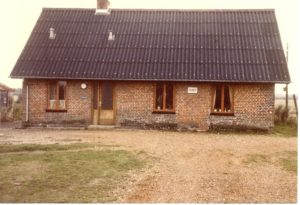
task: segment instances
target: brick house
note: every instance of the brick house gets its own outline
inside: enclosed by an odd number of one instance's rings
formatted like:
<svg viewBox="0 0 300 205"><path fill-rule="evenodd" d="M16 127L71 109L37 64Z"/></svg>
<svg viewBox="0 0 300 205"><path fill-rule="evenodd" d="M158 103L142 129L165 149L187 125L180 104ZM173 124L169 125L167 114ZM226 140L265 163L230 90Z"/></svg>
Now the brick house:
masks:
<svg viewBox="0 0 300 205"><path fill-rule="evenodd" d="M11 78L23 78L23 89L24 121L30 124L75 123L82 125L130 125L146 127L193 128L205 130L215 126L238 127L246 127L262 129L268 129L273 126L274 112L274 83L289 83L290 79L277 24L274 10L157 10L135 9L114 9L108 10L96 9L53 9L45 8L42 12L23 51L20 56L11 74Z"/></svg>

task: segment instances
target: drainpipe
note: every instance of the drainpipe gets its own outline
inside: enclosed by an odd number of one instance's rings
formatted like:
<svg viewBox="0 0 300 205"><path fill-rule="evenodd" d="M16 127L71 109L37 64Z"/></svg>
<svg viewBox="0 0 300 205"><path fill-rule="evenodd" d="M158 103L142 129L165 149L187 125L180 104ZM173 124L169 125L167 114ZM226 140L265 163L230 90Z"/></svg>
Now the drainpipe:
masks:
<svg viewBox="0 0 300 205"><path fill-rule="evenodd" d="M30 121L29 120L29 87L30 86L26 85L26 122Z"/></svg>

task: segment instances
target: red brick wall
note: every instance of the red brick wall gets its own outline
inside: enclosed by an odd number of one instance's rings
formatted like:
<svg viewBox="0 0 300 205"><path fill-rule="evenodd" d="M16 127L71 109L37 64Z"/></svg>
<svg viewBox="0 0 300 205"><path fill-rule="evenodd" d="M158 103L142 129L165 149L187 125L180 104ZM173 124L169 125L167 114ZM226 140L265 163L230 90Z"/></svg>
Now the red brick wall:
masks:
<svg viewBox="0 0 300 205"><path fill-rule="evenodd" d="M90 82L85 90L81 89L80 86L83 81L67 81L66 98L66 102L67 112L46 112L48 104L48 85L47 81L41 80L25 80L23 87L23 97L24 113L23 118L25 121L26 103L26 85L30 86L29 87L29 122L34 124L39 123L57 123L70 122L91 123L92 90L92 86Z"/></svg>
<svg viewBox="0 0 300 205"><path fill-rule="evenodd" d="M230 125L236 127L246 127L255 128L268 129L274 126L274 84L239 84L233 85L234 97L234 116L210 116L211 124L218 125Z"/></svg>
<svg viewBox="0 0 300 205"><path fill-rule="evenodd" d="M211 85L204 83L178 83L176 87L176 110L178 122L185 127L196 127L202 130L207 130L209 125L209 120L208 118L210 113L211 93ZM188 87L198 87L198 93L194 94L188 93Z"/></svg>
<svg viewBox="0 0 300 205"><path fill-rule="evenodd" d="M122 82L117 84L116 88L117 112L117 124L127 123L140 124L163 123L176 123L180 127L196 127L201 130L207 130L211 124L216 125L235 126L267 129L273 126L274 94L274 84L240 84L232 85L234 93L234 116L222 116L210 115L212 104L213 89L214 85L209 83L176 83L174 87L175 89L175 110L176 114L153 114L153 97L154 83L150 83ZM198 94L189 94L187 91L188 87L198 87Z"/></svg>
<svg viewBox="0 0 300 205"><path fill-rule="evenodd" d="M116 109L117 107L116 116L116 124L136 125L140 125L139 126L147 124L160 123L168 123L172 124L177 123L175 114L156 114L152 113L154 107L153 102L154 104L154 83L140 82L120 82L115 85L115 89Z"/></svg>
<svg viewBox="0 0 300 205"><path fill-rule="evenodd" d="M154 124L168 124L175 125L179 127L197 128L201 130L208 130L210 125L241 126L268 128L273 126L274 113L274 84L237 84L233 85L234 95L234 116L220 116L210 115L212 102L213 88L214 85L210 83L174 83L175 97L175 114L161 114L153 113L154 93L155 83L143 82L115 82L115 104L116 112L115 121L117 125L133 125L142 126ZM30 92L29 95L29 118L30 122L39 123L78 121L85 121L88 125L92 123L92 82L87 82L88 86L85 90L81 89L80 84L84 81L67 81L67 113L59 113L45 112L47 105L47 82L40 80L29 80L23 84L28 84ZM194 94L188 94L187 87L198 87L198 93ZM23 93L27 91L24 86ZM26 97L24 100L24 107Z"/></svg>
<svg viewBox="0 0 300 205"><path fill-rule="evenodd" d="M274 84L257 84L255 85L240 85L235 87L235 101L234 101L236 117L238 122L242 124L242 123L247 124L251 126L254 126L258 124L262 127L274 127L274 103L275 99L274 90Z"/></svg>

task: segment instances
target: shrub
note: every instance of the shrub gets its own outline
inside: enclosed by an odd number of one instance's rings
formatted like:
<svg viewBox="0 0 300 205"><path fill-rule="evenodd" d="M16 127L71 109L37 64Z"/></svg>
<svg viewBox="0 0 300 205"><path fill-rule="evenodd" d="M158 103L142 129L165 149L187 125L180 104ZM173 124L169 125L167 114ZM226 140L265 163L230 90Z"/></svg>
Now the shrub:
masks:
<svg viewBox="0 0 300 205"><path fill-rule="evenodd" d="M22 118L22 108L21 104L14 104L13 109L13 119L16 120L21 120Z"/></svg>
<svg viewBox="0 0 300 205"><path fill-rule="evenodd" d="M8 115L9 113L9 109L7 108L1 108L0 111L0 122L6 122L10 120Z"/></svg>
<svg viewBox="0 0 300 205"><path fill-rule="evenodd" d="M275 124L287 122L289 110L289 108L285 109L287 108L285 108L281 105L280 105L276 108L275 109L275 117L274 121L275 119Z"/></svg>

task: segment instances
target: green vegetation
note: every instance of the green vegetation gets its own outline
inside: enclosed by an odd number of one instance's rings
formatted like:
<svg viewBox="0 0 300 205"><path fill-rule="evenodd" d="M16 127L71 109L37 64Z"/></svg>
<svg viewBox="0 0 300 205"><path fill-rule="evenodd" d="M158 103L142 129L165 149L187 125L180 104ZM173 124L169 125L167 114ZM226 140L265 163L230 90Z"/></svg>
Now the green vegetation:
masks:
<svg viewBox="0 0 300 205"><path fill-rule="evenodd" d="M59 151L68 150L73 149L71 150L77 149L81 149L95 146L88 144L78 144L60 145L60 146L56 144L43 145L37 144L29 144L13 145L9 145L5 144L7 145L0 145L0 153L16 152L33 151Z"/></svg>
<svg viewBox="0 0 300 205"><path fill-rule="evenodd" d="M257 135L262 135L272 137L297 137L298 133L298 127L296 124L286 123L278 123L280 124L275 124L275 126L270 131L262 130L249 129L231 130L210 130L210 133L214 134L218 133L219 134L226 134L224 135L233 134L237 134L240 136L246 135L244 136L252 135L250 136Z"/></svg>
<svg viewBox="0 0 300 205"><path fill-rule="evenodd" d="M21 120L22 120L22 107L21 103L20 103L13 104L13 108L12 106L13 112L13 119L14 121Z"/></svg>
<svg viewBox="0 0 300 205"><path fill-rule="evenodd" d="M293 172L293 173L297 174L297 151L286 151L282 152L278 152L270 155L258 154L248 154L244 160L243 159L243 163L248 165L251 164L261 164L266 163L271 164L276 166L280 166L282 169Z"/></svg>
<svg viewBox="0 0 300 205"><path fill-rule="evenodd" d="M297 152L295 151L287 151L285 152L284 152L282 157L280 159L280 164L282 167L284 169L288 171L293 171L291 172L297 173Z"/></svg>
<svg viewBox="0 0 300 205"><path fill-rule="evenodd" d="M284 123L279 123L281 124L276 124L273 129L273 133L283 137L297 137L298 132L298 128L297 125L295 125Z"/></svg>
<svg viewBox="0 0 300 205"><path fill-rule="evenodd" d="M130 170L136 170L144 167L147 162L145 154L133 153L122 150L112 150L102 146L73 144L75 145L1 145L0 164L0 202L92 202L112 202L118 198L111 192L127 177Z"/></svg>
<svg viewBox="0 0 300 205"><path fill-rule="evenodd" d="M257 154L249 154L251 155L247 155L247 159L243 161L243 162L247 164L254 163L264 163L269 162L268 156L267 155Z"/></svg>
<svg viewBox="0 0 300 205"><path fill-rule="evenodd" d="M298 129L296 117L290 116L289 115L290 112L289 107L287 110L283 105L279 105L277 106L276 106L274 115L275 121L275 126L273 130L274 133L286 137L296 137L297 135L297 129Z"/></svg>
<svg viewBox="0 0 300 205"><path fill-rule="evenodd" d="M280 123L286 122L288 117L289 109L288 107L287 109L282 105L280 105L276 107L275 110L275 124Z"/></svg>

